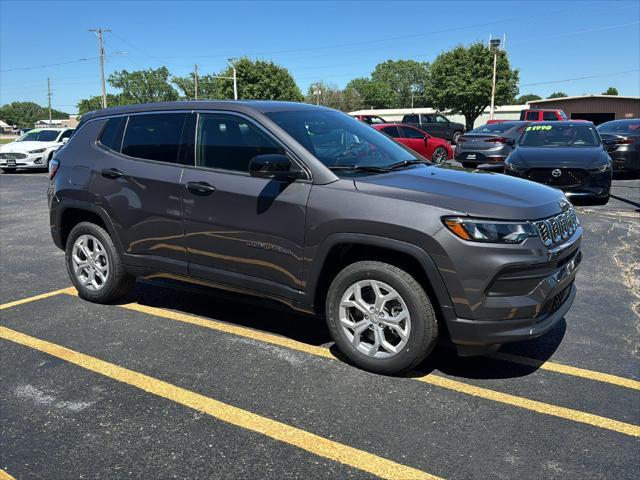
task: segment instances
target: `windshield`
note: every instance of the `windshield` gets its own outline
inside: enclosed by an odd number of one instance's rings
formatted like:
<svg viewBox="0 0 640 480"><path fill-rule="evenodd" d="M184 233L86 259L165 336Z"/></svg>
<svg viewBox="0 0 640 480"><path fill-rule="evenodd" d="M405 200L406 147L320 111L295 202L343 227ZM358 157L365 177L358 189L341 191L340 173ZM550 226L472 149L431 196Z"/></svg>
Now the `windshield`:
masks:
<svg viewBox="0 0 640 480"><path fill-rule="evenodd" d="M54 130L31 130L15 141L20 142L25 141L48 142L54 142L60 133L61 132Z"/></svg>
<svg viewBox="0 0 640 480"><path fill-rule="evenodd" d="M600 145L600 140L594 125L562 124L537 124L528 126L520 138L519 145L534 147L562 147L575 146L592 147Z"/></svg>
<svg viewBox="0 0 640 480"><path fill-rule="evenodd" d="M514 127L521 125L521 123L507 122L502 123L488 124L479 127L468 132L468 134L490 134L501 133L505 132Z"/></svg>
<svg viewBox="0 0 640 480"><path fill-rule="evenodd" d="M598 126L597 130L602 133L627 134L635 133L636 134L640 133L640 120L627 120L625 121L619 121L607 122Z"/></svg>
<svg viewBox="0 0 640 480"><path fill-rule="evenodd" d="M341 167L384 168L404 162L411 161L425 161L424 159L410 152L385 135L365 124L339 112L316 110L299 110L267 113L267 116L283 129L326 166L337 170Z"/></svg>

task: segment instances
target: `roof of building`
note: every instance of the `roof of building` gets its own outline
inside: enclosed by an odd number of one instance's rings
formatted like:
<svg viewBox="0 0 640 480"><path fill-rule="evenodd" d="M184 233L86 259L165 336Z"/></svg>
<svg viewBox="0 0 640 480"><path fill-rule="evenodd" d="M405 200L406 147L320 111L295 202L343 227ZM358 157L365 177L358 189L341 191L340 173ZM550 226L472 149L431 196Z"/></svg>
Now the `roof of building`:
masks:
<svg viewBox="0 0 640 480"><path fill-rule="evenodd" d="M3 128L11 128L12 126L1 120L0 121L0 127Z"/></svg>
<svg viewBox="0 0 640 480"><path fill-rule="evenodd" d="M584 95L580 96L562 97L537 100L528 101L528 104L535 104L549 102L565 101L572 100L592 98L602 98L618 100L640 100L640 96L630 96L608 95Z"/></svg>

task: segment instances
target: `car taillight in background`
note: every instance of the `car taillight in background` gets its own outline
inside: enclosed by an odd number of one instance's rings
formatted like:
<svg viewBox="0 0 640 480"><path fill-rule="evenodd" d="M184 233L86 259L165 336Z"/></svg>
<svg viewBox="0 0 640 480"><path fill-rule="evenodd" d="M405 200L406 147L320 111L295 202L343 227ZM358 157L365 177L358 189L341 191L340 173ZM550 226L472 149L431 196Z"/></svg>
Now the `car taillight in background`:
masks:
<svg viewBox="0 0 640 480"><path fill-rule="evenodd" d="M616 144L621 145L626 145L634 143L635 139L629 138L623 138L619 139L616 139Z"/></svg>
<svg viewBox="0 0 640 480"><path fill-rule="evenodd" d="M54 157L50 162L49 165L49 179L53 179L60 165L60 161Z"/></svg>
<svg viewBox="0 0 640 480"><path fill-rule="evenodd" d="M494 143L508 143L509 139L510 138L504 137L493 137L495 138L490 138L485 140L485 142Z"/></svg>

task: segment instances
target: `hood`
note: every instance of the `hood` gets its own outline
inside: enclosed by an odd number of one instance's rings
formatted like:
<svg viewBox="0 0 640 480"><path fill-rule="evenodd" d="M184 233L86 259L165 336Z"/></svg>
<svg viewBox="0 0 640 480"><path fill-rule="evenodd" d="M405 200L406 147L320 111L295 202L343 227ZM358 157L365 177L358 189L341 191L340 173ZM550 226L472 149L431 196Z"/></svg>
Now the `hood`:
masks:
<svg viewBox="0 0 640 480"><path fill-rule="evenodd" d="M604 150L602 146L592 147L528 147L518 146L511 154L509 161L525 168L585 168L583 169L595 168L609 161L609 155Z"/></svg>
<svg viewBox="0 0 640 480"><path fill-rule="evenodd" d="M13 142L0 146L0 152L7 153L11 152L14 153L26 153L30 151L38 149L47 148L56 145L56 142L50 142L28 141L24 141L22 142Z"/></svg>
<svg viewBox="0 0 640 480"><path fill-rule="evenodd" d="M358 190L379 196L423 203L428 206L438 207L477 217L510 220L533 220L561 213L559 201L566 199L561 191L534 182L495 173L472 171L446 165L424 167L420 166L383 174L357 178L353 181Z"/></svg>

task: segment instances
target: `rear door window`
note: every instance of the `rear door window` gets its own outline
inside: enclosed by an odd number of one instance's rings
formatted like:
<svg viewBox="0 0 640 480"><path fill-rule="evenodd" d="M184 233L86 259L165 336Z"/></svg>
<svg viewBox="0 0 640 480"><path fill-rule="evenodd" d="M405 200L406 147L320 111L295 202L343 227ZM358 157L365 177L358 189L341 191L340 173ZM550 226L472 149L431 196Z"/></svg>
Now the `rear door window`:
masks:
<svg viewBox="0 0 640 480"><path fill-rule="evenodd" d="M526 113L526 120L535 121L537 121L539 117L539 113L536 111L530 111Z"/></svg>
<svg viewBox="0 0 640 480"><path fill-rule="evenodd" d="M419 123L419 119L418 115L414 115L416 114L412 115L407 115L403 117L403 122L408 123Z"/></svg>
<svg viewBox="0 0 640 480"><path fill-rule="evenodd" d="M177 163L183 127L187 113L164 113L159 114L133 115L129 117L122 144L122 153L128 156L142 159L159 161L169 163Z"/></svg>
<svg viewBox="0 0 640 480"><path fill-rule="evenodd" d="M399 138L400 134L397 127L393 126L389 126L391 127L383 127L382 132L392 137L393 138Z"/></svg>
<svg viewBox="0 0 640 480"><path fill-rule="evenodd" d="M215 114L201 114L198 119L196 149L196 166L242 172L248 172L251 159L257 155L285 153L284 149L257 127L246 120L229 115Z"/></svg>

